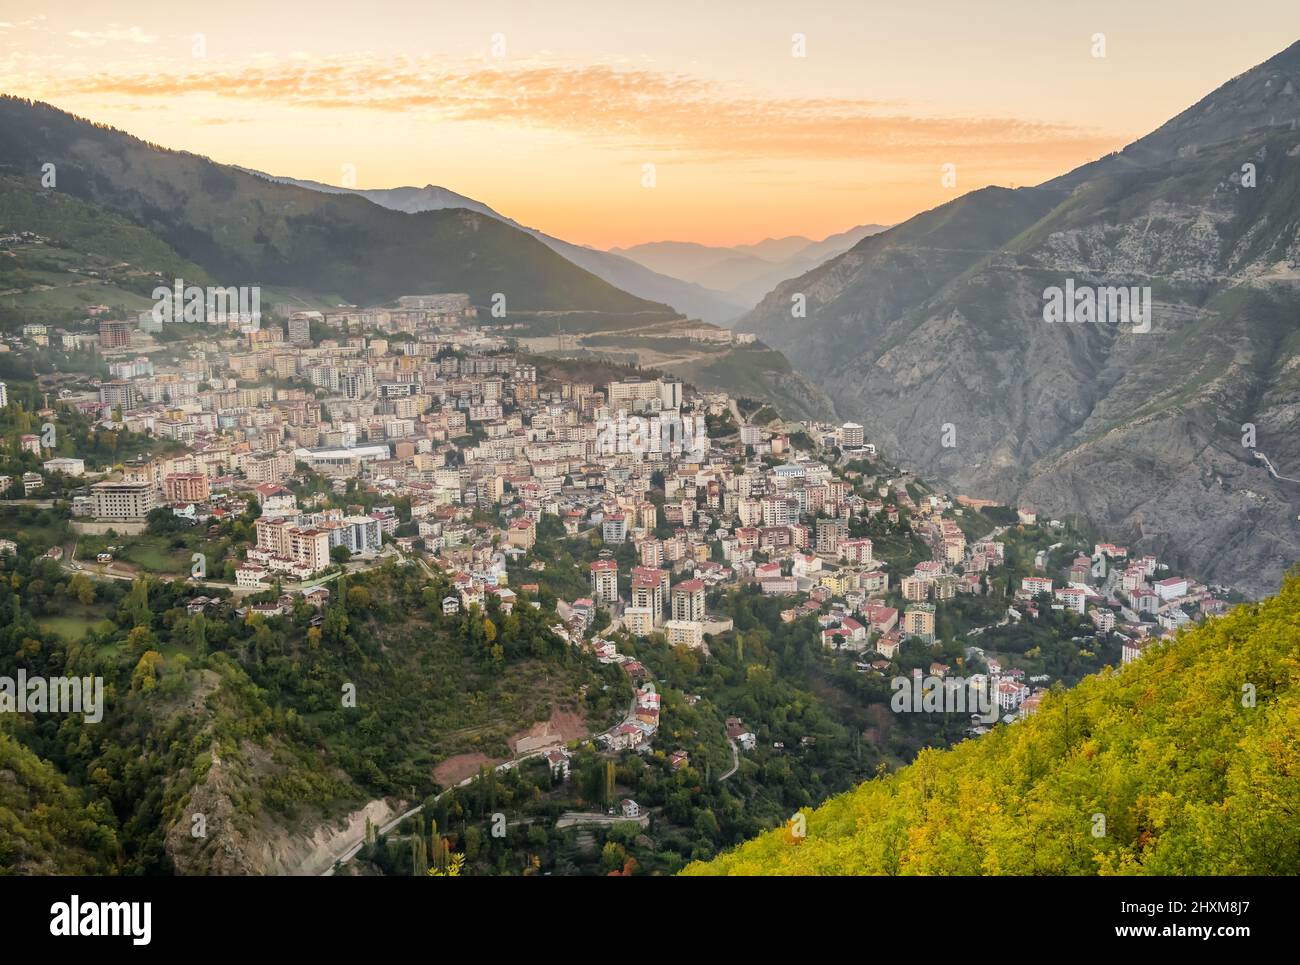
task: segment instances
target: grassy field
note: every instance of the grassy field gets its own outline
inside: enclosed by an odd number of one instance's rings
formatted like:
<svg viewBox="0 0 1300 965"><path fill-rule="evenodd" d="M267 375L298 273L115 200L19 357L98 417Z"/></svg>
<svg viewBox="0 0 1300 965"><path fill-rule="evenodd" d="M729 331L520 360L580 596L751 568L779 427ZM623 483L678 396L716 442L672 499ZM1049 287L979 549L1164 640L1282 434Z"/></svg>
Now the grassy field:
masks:
<svg viewBox="0 0 1300 965"><path fill-rule="evenodd" d="M149 535L108 537L107 536L82 536L78 544L76 557L80 560L93 560L98 553L106 551L108 546L115 546L114 557L137 566L150 573L170 576L189 575L192 565L192 557L195 552L203 553L207 558L207 569L211 575L225 555L226 545L224 541L204 541L192 536L185 537L184 545L176 547L174 537Z"/></svg>
<svg viewBox="0 0 1300 965"><path fill-rule="evenodd" d="M62 614L42 618L39 622L41 629L55 634L70 642L78 640L90 629L100 623L108 620L109 612L107 606L99 605L86 607L74 602Z"/></svg>

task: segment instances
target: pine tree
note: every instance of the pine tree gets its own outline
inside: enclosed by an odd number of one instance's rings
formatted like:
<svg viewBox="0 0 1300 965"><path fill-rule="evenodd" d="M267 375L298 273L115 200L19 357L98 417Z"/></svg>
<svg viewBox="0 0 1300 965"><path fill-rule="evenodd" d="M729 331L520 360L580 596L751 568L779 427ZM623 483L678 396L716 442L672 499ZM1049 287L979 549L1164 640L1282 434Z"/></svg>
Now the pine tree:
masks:
<svg viewBox="0 0 1300 965"><path fill-rule="evenodd" d="M425 876L428 872L427 845L421 833L412 839L413 875L418 876Z"/></svg>

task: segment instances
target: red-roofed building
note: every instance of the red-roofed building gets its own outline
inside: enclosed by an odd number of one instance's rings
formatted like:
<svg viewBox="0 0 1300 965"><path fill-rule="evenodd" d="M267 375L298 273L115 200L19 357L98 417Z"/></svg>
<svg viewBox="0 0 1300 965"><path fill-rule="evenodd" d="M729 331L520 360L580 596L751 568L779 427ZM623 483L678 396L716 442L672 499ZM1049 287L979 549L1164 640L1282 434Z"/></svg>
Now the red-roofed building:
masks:
<svg viewBox="0 0 1300 965"><path fill-rule="evenodd" d="M614 603L618 601L618 561L611 559L601 559L593 562L590 568L592 592L592 597L598 605L603 604Z"/></svg>
<svg viewBox="0 0 1300 965"><path fill-rule="evenodd" d="M679 583L671 589L671 608L673 620L701 622L705 619L705 586L702 580L694 579Z"/></svg>

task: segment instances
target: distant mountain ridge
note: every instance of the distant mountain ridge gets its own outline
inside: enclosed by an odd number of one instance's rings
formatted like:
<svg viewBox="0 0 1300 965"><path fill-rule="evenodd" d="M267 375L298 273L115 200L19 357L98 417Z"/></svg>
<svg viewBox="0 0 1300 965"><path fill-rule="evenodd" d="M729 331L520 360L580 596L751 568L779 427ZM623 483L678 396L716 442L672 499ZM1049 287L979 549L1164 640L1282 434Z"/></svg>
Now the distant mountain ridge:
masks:
<svg viewBox="0 0 1300 965"><path fill-rule="evenodd" d="M1275 477L1242 439L1250 437L1283 476L1300 477L1300 73L1300 43L1229 82L1136 143L1034 188L977 190L857 243L850 251L777 287L737 327L756 333L831 394L842 416L864 423L874 440L963 492L1030 503L1050 515L1082 514L1112 534L1213 578L1262 594L1276 587L1284 569L1300 556L1300 486ZM1149 286L1155 317L1149 334L1114 325L1045 323L1044 292L1069 280L1086 287ZM794 296L806 298L807 318L792 317Z"/></svg>
<svg viewBox="0 0 1300 965"><path fill-rule="evenodd" d="M723 247L676 241L652 242L625 248L614 248L611 252L636 262L654 271L723 292L751 308L776 285L789 278L801 274L846 251L863 238L886 229L880 225L860 225L817 241L799 235L768 239L754 244Z"/></svg>
<svg viewBox="0 0 1300 965"><path fill-rule="evenodd" d="M671 305L685 315L715 324L726 324L743 314L752 304L723 292L655 272L630 259L611 253L567 242L521 224L483 203L443 187L427 184L422 188L411 186L381 189L353 189L244 169L249 173L278 183L289 184L328 194L351 194L360 196L382 207L412 214L454 208L468 209L506 223L532 236L569 261L620 289L642 298Z"/></svg>
<svg viewBox="0 0 1300 965"><path fill-rule="evenodd" d="M497 217L460 207L405 214L347 194L331 194L278 182L190 153L165 149L42 103L0 96L0 172L27 178L37 192L42 164L55 164L57 190L125 215L226 284L280 285L336 294L356 303L383 303L404 294L438 291L467 291L476 305L488 305L496 292L506 294L508 311L568 311L672 317L677 314L670 305L638 298L573 264L533 237Z"/></svg>

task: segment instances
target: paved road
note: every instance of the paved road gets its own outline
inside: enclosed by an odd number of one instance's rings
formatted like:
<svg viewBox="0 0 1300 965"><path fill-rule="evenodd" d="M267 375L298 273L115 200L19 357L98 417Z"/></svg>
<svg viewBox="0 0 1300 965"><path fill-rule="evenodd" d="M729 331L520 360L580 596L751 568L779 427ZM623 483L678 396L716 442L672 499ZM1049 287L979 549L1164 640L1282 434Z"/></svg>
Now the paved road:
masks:
<svg viewBox="0 0 1300 965"><path fill-rule="evenodd" d="M636 818L625 817L620 814L609 814L589 812L565 812L558 819L555 826L556 830L562 830L573 827L596 826L612 826L634 821L645 828L649 822L649 816L644 814Z"/></svg>
<svg viewBox="0 0 1300 965"><path fill-rule="evenodd" d="M265 588L247 587L211 580L198 580L174 574L150 574L137 567L117 561L106 564L68 560L66 551L62 567L69 572L82 573L90 577L130 582L144 575L185 582L192 587L227 590L237 597L263 592ZM284 591L308 590L336 580L341 574L336 571L298 583L286 582L281 584ZM373 557L347 564L345 568L349 574L372 568L381 564L386 556L393 555L400 559L406 559L394 551L393 553L381 553Z"/></svg>
<svg viewBox="0 0 1300 965"><path fill-rule="evenodd" d="M365 844L363 831L361 840L351 844L334 860L326 871L322 872L320 876L332 876L337 866L346 863L354 858ZM493 768L498 771L508 770L529 759L546 753L549 747L517 755ZM401 823L401 821L420 812L423 807L422 803L399 815L378 829L378 834L386 834ZM477 775L466 778L452 787L447 788L434 797L434 802L453 790L469 785ZM414 558L429 577L436 575L421 554L416 554ZM635 715L636 698L634 694L630 704L628 717ZM609 730L586 735L585 740L593 740ZM519 821L512 823L524 823Z"/></svg>
<svg viewBox="0 0 1300 965"><path fill-rule="evenodd" d="M132 582L140 577L141 573L137 571L120 571L114 569L115 564L81 563L73 561L64 561L61 565L67 572L80 573L92 578ZM251 587L241 587L230 584L207 580L194 580L170 574L164 578L186 583L196 588L222 589L230 591L236 596L243 596L262 591Z"/></svg>
<svg viewBox="0 0 1300 965"><path fill-rule="evenodd" d="M1296 483L1300 483L1300 479L1281 475L1276 470L1272 463L1264 453L1256 450L1254 454L1256 458L1262 461L1272 476L1280 480Z"/></svg>
<svg viewBox="0 0 1300 965"><path fill-rule="evenodd" d="M365 843L363 831L361 840L352 844L339 856L335 858L328 870L321 872L321 876L332 876L338 864L345 864L357 855ZM524 761L544 754L552 748L548 747L517 755L502 763L495 766L495 771L505 771L517 766ZM414 815L422 809L423 805L417 805L381 827L378 832L383 835L395 827L404 819ZM453 790L469 785L478 775L473 775L446 789L435 796L434 802ZM609 729L600 732L586 735L582 740L594 740L602 734L607 733ZM635 715L636 699L635 693L630 704L628 717ZM734 766L727 776L735 770ZM421 558L420 563L425 565ZM619 820L632 820L620 818Z"/></svg>

